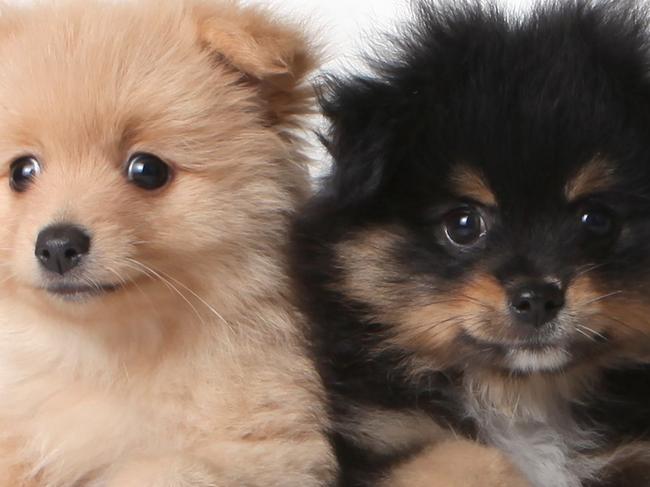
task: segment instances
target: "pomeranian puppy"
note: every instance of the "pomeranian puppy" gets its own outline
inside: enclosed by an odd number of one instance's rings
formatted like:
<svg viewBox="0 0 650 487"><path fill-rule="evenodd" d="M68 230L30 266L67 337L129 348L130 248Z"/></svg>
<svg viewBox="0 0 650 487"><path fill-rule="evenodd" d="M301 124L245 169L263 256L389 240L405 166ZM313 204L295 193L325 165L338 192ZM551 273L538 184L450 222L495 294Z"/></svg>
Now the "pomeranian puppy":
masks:
<svg viewBox="0 0 650 487"><path fill-rule="evenodd" d="M42 2L33 6L1 7L0 148L4 189L0 190L2 279L0 286L0 486L6 487L321 486L333 475L333 456L327 439L322 386L304 348L303 321L295 309L286 268L286 246L290 216L310 188L295 129L313 99L302 80L315 64L301 30L272 20L265 12L224 2L138 0L126 2L94 1Z"/></svg>
<svg viewBox="0 0 650 487"><path fill-rule="evenodd" d="M371 74L334 78L324 85L323 106L333 125L327 143L335 161L331 177L296 225L295 266L305 305L315 323L314 342L329 391L335 427L334 440L343 467L344 485L374 485L395 465L401 465L391 485L506 485L518 481L486 469L477 445L444 447L446 429L502 450L535 487L650 486L650 409L648 401L650 330L650 92L647 16L636 1L586 2L547 2L519 20L469 0L446 7L423 2L412 25L393 40L393 52L380 54ZM438 474L457 465L458 484L440 480Z"/></svg>

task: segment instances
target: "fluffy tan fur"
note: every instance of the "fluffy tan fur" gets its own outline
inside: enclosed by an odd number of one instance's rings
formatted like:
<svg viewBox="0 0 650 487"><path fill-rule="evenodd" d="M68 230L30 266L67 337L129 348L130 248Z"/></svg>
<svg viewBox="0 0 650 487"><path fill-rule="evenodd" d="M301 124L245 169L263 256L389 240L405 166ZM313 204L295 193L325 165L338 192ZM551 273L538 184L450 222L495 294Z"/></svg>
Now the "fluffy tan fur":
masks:
<svg viewBox="0 0 650 487"><path fill-rule="evenodd" d="M333 476L333 458L322 432L326 427L319 381L302 348L300 315L294 310L283 263L287 221L308 188L304 160L290 130L309 106L310 93L301 85L313 62L301 31L274 22L265 13L224 2L138 0L120 3L82 0L38 4L33 7L2 7L0 65L0 201L0 481L1 487L294 486L321 486ZM122 289L81 303L64 302L42 291L42 274L34 257L35 238L41 229L58 221L81 225L90 231L94 240L83 271L87 282L120 285ZM124 172L129 153L153 152L173 166L174 178L168 186L151 194L128 183ZM23 154L36 155L44 170L26 193L11 193L7 179L10 161Z"/></svg>

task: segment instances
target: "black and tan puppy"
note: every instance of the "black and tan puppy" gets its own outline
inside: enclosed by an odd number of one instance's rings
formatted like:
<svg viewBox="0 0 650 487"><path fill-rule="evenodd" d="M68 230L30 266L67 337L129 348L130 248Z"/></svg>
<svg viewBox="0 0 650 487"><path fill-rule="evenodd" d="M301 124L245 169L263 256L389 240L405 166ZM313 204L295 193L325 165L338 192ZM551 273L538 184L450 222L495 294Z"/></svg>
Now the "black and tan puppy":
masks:
<svg viewBox="0 0 650 487"><path fill-rule="evenodd" d="M327 141L336 163L331 177L297 226L295 261L306 304L316 324L314 340L331 396L331 408L338 427L334 437L345 470L343 485L375 485L391 465L402 460L402 485L436 485L436 442L445 437L438 425L502 450L536 487L577 487L581 485L649 486L650 478L650 411L648 404L650 373L642 365L650 349L650 90L647 18L639 2L548 2L521 20L514 20L494 9L467 2L450 7L421 5L415 24L395 44L395 50L374 63L374 75L332 80L324 93L324 108L334 126ZM470 456L464 473L481 478L476 466ZM431 462L416 457L430 447Z"/></svg>

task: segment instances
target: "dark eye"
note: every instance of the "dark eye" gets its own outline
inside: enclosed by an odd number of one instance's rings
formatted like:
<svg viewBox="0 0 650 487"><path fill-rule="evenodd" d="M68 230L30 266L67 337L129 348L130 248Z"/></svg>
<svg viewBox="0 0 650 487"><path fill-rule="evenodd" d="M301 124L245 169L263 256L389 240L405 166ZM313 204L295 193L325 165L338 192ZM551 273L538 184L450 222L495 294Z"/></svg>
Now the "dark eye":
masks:
<svg viewBox="0 0 650 487"><path fill-rule="evenodd" d="M171 170L169 166L157 156L145 153L138 153L131 157L128 164L127 174L128 180L132 182L137 186L146 190L156 190L166 185L171 176Z"/></svg>
<svg viewBox="0 0 650 487"><path fill-rule="evenodd" d="M605 237L612 234L616 228L616 222L612 214L606 210L597 208L582 210L580 216L580 222L583 228L589 233L598 237Z"/></svg>
<svg viewBox="0 0 650 487"><path fill-rule="evenodd" d="M22 192L26 191L35 178L41 173L41 166L37 159L31 156L24 156L14 161L10 167L10 187L17 192Z"/></svg>
<svg viewBox="0 0 650 487"><path fill-rule="evenodd" d="M476 243L486 234L486 224L481 214L475 208L460 208L451 211L445 215L443 222L446 236L453 243L460 246L470 246Z"/></svg>

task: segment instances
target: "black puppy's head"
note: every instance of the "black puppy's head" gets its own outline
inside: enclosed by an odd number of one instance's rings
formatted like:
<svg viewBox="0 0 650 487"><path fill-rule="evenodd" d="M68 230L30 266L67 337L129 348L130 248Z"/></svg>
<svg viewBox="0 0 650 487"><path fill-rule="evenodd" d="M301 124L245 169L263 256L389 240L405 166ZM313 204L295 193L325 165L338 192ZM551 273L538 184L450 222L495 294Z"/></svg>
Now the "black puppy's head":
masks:
<svg viewBox="0 0 650 487"><path fill-rule="evenodd" d="M344 312L355 316L357 327L375 335L364 342L383 349L396 346L449 366L489 365L516 373L547 372L639 354L650 339L650 76L645 14L638 3L622 1L593 3L585 1L549 3L519 21L511 19L494 9L467 2L444 8L421 4L416 24L404 32L396 54L386 54L371 76L330 80L322 100L333 127L327 143L335 160L334 172L304 218L302 230L312 244L314 276L323 300L344 303ZM311 302L324 313L331 308L314 298Z"/></svg>

